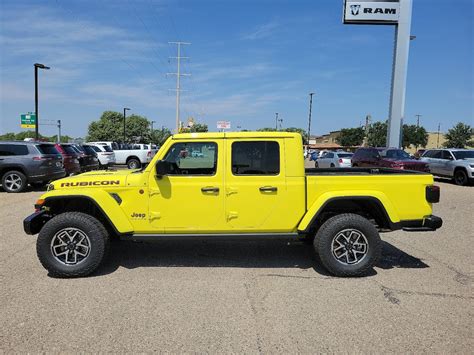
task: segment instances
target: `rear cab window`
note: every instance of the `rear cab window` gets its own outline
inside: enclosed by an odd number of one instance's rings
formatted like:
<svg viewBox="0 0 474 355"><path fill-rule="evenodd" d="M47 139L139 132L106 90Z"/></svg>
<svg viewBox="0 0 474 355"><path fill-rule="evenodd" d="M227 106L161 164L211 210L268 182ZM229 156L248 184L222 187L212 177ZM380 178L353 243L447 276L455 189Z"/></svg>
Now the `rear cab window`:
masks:
<svg viewBox="0 0 474 355"><path fill-rule="evenodd" d="M232 174L235 175L279 175L280 171L280 147L278 142L274 141L244 141L240 142L233 142L231 146Z"/></svg>

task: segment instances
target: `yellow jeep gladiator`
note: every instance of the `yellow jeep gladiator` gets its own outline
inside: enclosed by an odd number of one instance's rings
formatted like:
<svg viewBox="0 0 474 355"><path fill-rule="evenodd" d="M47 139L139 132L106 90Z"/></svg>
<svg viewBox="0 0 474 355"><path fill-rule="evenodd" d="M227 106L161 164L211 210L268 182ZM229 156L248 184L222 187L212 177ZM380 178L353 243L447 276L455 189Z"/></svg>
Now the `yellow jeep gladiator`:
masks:
<svg viewBox="0 0 474 355"><path fill-rule="evenodd" d="M40 262L51 274L64 277L85 276L95 271L104 259L110 239L114 237L124 240L147 241L165 239L182 240L188 238L298 238L311 242L325 267L333 274L339 276L355 276L364 274L373 267L381 253L380 232L402 229L410 231L432 231L442 226L442 219L432 215L432 204L439 201L439 188L433 185L432 174L391 169L353 168L304 169L302 136L294 133L266 132L241 132L237 133L194 133L174 135L167 140L147 167L138 170L96 171L58 180L48 186L48 190L35 204L36 212L23 220L26 234L37 234L37 252Z"/></svg>

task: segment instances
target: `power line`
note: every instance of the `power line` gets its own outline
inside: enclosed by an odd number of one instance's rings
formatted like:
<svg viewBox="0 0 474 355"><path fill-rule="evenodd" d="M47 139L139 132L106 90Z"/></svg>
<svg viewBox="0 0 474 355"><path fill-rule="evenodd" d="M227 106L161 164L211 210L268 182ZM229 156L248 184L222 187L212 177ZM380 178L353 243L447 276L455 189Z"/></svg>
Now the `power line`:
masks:
<svg viewBox="0 0 474 355"><path fill-rule="evenodd" d="M177 59L177 73L167 73L167 75L176 75L176 90L175 88L176 94L176 132L179 133L180 111L179 112L180 106L180 94L182 90L180 84L180 80L181 76L189 76L192 74L185 73L181 73L181 69L180 67L182 59L189 59L189 57L185 57L181 56L181 45L189 45L192 43L178 41L174 42L167 42L170 44L177 44L177 57L170 57L170 59Z"/></svg>

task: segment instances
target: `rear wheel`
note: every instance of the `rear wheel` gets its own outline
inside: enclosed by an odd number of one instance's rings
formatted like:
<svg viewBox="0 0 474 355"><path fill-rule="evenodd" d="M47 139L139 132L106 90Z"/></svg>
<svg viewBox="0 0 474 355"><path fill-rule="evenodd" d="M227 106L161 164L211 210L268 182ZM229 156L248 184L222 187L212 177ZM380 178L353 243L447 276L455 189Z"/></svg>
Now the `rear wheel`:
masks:
<svg viewBox="0 0 474 355"><path fill-rule="evenodd" d="M316 160L315 164L315 168L318 168L319 166L318 162Z"/></svg>
<svg viewBox="0 0 474 355"><path fill-rule="evenodd" d="M127 165L129 169L139 169L141 166L141 164L139 160L134 158L132 158L128 160Z"/></svg>
<svg viewBox="0 0 474 355"><path fill-rule="evenodd" d="M13 193L17 193L22 191L26 188L27 184L27 179L25 175L21 172L19 171L8 171L3 175L2 180L2 184L3 188L6 192Z"/></svg>
<svg viewBox="0 0 474 355"><path fill-rule="evenodd" d="M105 228L97 219L89 215L78 212L68 212L56 216L46 223L39 234L37 241L37 254L40 261L44 268L48 270L53 276L66 277L74 277L87 276L96 270L102 262L108 249L109 237Z"/></svg>
<svg viewBox="0 0 474 355"><path fill-rule="evenodd" d="M330 166L332 168L334 168L335 166L332 162Z"/></svg>
<svg viewBox="0 0 474 355"><path fill-rule="evenodd" d="M321 261L328 271L335 275L344 277L365 275L374 266L381 254L381 241L378 231L372 223L363 217L355 214L341 214L328 219L321 227L317 233L314 242L315 251L319 254Z"/></svg>
<svg viewBox="0 0 474 355"><path fill-rule="evenodd" d="M467 173L463 170L461 169L459 169L455 171L454 176L454 181L456 185L463 186L467 185L469 180L468 179Z"/></svg>

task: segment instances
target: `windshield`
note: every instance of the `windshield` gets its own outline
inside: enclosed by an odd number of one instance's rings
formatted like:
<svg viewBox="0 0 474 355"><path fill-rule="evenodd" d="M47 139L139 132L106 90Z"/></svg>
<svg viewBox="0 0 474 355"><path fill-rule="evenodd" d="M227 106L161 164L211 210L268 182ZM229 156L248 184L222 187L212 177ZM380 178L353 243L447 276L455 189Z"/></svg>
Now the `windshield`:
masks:
<svg viewBox="0 0 474 355"><path fill-rule="evenodd" d="M61 147L66 153L71 154L77 154L77 152L72 146L68 145L61 145Z"/></svg>
<svg viewBox="0 0 474 355"><path fill-rule="evenodd" d="M351 157L354 155L351 153L339 153L337 154L339 158L346 158Z"/></svg>
<svg viewBox="0 0 474 355"><path fill-rule="evenodd" d="M452 151L453 155L454 155L456 160L469 159L474 159L474 150L469 150L465 151Z"/></svg>
<svg viewBox="0 0 474 355"><path fill-rule="evenodd" d="M410 155L404 151L403 150L391 149L389 150L383 150L379 151L380 156L384 158L391 159L403 160L406 159L411 159Z"/></svg>

